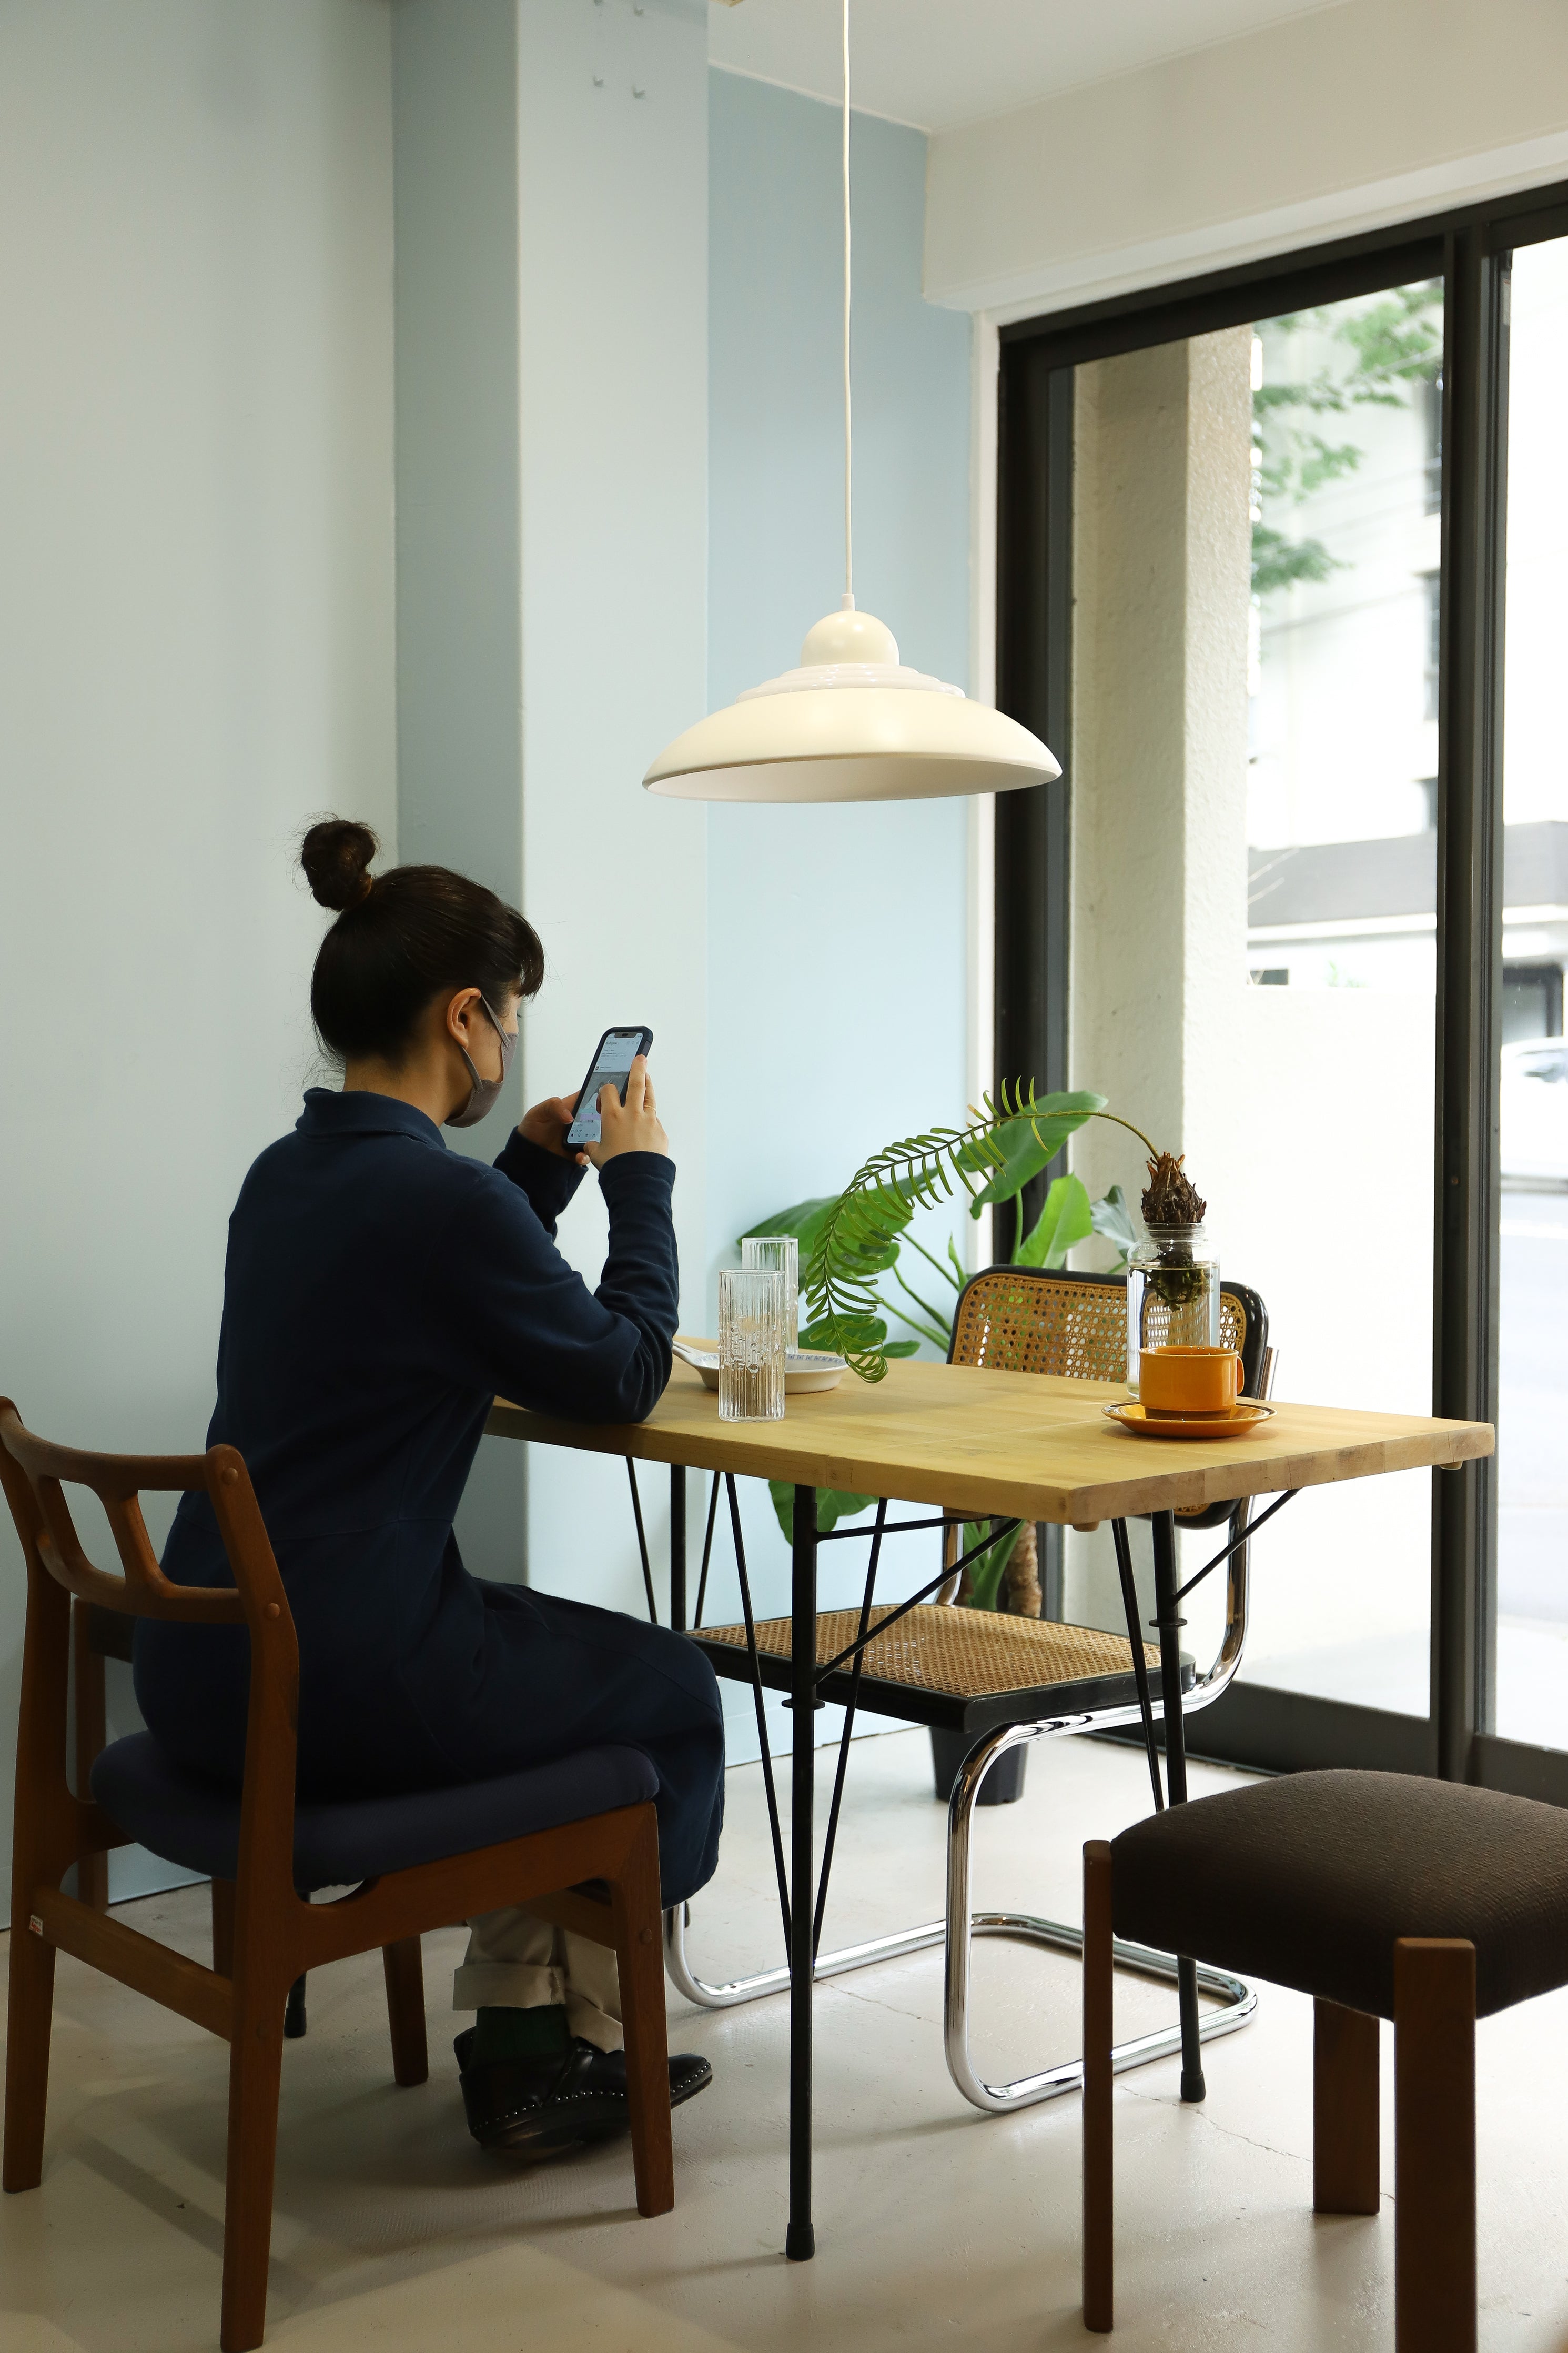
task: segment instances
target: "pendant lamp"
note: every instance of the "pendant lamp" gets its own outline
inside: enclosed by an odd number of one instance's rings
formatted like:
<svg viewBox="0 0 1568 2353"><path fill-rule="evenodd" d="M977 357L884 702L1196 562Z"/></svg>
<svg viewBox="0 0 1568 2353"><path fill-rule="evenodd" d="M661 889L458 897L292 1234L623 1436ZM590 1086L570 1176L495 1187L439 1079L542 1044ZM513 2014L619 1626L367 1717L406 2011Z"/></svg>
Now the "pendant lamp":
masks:
<svg viewBox="0 0 1568 2353"><path fill-rule="evenodd" d="M1022 725L952 686L900 663L896 640L884 624L854 607L852 558L852 440L850 402L850 121L849 0L843 0L844 386L846 588L840 609L818 621L804 640L799 667L742 692L735 702L700 721L667 746L647 771L643 785L656 796L720 802L835 803L965 796L1032 786L1060 776L1060 765L1044 744Z"/></svg>

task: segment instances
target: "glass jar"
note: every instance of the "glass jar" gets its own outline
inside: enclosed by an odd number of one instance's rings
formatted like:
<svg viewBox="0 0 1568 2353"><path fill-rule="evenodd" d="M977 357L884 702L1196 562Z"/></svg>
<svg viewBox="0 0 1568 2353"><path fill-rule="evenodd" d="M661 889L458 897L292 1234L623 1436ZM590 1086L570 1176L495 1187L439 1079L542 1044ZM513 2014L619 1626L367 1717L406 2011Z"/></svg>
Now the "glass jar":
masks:
<svg viewBox="0 0 1568 2353"><path fill-rule="evenodd" d="M1127 1290L1128 1314L1127 1381L1133 1394L1137 1396L1141 1349L1163 1345L1219 1345L1220 1337L1220 1271L1217 1252L1209 1245L1203 1224L1152 1226L1129 1256Z"/></svg>

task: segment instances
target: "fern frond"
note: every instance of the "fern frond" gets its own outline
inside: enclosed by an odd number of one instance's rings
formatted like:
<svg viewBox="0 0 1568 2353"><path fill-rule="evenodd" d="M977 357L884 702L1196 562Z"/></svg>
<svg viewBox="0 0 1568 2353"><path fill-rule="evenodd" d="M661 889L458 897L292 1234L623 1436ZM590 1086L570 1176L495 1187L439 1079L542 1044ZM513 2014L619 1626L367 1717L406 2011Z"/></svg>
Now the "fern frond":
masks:
<svg viewBox="0 0 1568 2353"><path fill-rule="evenodd" d="M994 1092L984 1092L964 1127L943 1125L898 1140L868 1158L824 1217L801 1279L821 1344L843 1355L857 1376L872 1384L886 1377L884 1303L878 1295L875 1278L895 1265L901 1235L917 1208L938 1208L962 1190L976 1218L985 1201L1010 1197L1036 1170L1089 1117L1104 1116L1131 1126L1106 1110L1104 1097L1084 1094L1039 1094L1032 1082L999 1080ZM930 1314L929 1308L896 1276L907 1294Z"/></svg>

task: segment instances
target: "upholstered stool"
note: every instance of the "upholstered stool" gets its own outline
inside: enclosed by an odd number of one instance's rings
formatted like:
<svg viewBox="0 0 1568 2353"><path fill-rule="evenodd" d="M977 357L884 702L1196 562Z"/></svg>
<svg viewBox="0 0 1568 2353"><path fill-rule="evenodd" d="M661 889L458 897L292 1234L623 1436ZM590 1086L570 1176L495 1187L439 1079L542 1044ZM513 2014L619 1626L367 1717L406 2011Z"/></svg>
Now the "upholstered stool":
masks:
<svg viewBox="0 0 1568 2353"><path fill-rule="evenodd" d="M1348 1770L1288 1776L1169 1810L1085 1851L1084 2323L1098 2332L1112 2327L1111 1935L1269 1978L1314 1996L1314 2210L1370 2215L1378 2211L1378 2019L1395 2023L1395 2258L1397 2353L1471 2353L1476 2342L1474 2021L1568 1982L1568 1813L1542 1803L1458 1784Z"/></svg>

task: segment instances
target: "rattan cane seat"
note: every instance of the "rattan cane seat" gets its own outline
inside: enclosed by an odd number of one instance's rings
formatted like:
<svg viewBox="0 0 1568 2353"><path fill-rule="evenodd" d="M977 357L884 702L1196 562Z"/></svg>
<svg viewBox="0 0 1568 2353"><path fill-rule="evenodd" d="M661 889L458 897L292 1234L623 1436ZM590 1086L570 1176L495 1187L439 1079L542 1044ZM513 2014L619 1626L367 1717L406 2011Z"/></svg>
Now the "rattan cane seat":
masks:
<svg viewBox="0 0 1568 2353"><path fill-rule="evenodd" d="M976 1731L1048 1714L1136 1704L1136 1685L1129 1641L1096 1629L966 1608L925 1604L910 1610L867 1645L858 1704L874 1712ZM703 1647L718 1672L734 1679L751 1678L746 1628L737 1624L706 1629L692 1638ZM777 1688L789 1688L790 1620L787 1617L757 1621L755 1631L763 1681ZM855 1641L860 1612L852 1609L822 1612L816 1620L816 1660L824 1666ZM824 1681L822 1697L838 1701L847 1698L851 1674L847 1665ZM873 1628L887 1620L896 1604L872 1609ZM1145 1645L1145 1660L1157 1676L1158 1651Z"/></svg>

